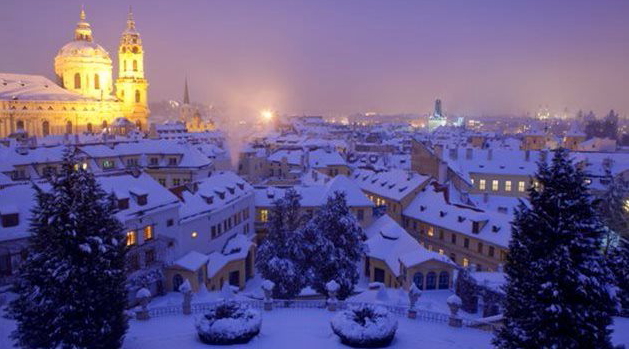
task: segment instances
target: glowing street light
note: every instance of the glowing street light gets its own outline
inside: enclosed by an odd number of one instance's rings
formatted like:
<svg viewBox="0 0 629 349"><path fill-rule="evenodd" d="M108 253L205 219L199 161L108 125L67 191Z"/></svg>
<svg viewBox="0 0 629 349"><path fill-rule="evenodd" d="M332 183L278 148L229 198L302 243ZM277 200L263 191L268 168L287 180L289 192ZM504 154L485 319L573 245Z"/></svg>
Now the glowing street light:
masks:
<svg viewBox="0 0 629 349"><path fill-rule="evenodd" d="M266 121L268 121L272 119L273 117L273 112L269 110L263 110L261 113L261 117Z"/></svg>

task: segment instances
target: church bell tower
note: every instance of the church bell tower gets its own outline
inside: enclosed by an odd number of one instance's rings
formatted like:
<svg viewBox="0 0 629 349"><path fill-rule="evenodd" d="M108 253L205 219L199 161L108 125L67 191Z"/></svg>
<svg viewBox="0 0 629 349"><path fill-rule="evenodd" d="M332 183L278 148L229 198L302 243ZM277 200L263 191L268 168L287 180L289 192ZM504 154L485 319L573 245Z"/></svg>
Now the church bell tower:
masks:
<svg viewBox="0 0 629 349"><path fill-rule="evenodd" d="M123 112L126 118L135 123L138 128L146 131L149 112L147 99L148 83L144 75L144 52L139 32L136 30L135 21L130 8L128 16L126 29L122 32L118 53L119 73L116 82L116 97L123 102Z"/></svg>

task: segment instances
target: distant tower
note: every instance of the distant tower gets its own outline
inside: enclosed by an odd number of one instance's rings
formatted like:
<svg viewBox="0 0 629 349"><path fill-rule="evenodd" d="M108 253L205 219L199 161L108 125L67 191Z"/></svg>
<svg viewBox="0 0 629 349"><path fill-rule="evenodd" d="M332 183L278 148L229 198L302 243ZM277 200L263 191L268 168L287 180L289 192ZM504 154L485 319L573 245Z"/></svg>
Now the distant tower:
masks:
<svg viewBox="0 0 629 349"><path fill-rule="evenodd" d="M440 99L436 99L435 104L434 111L432 115L431 114L428 121L429 131L430 132L431 132L441 126L445 126L447 120L443 113L442 108L442 103Z"/></svg>
<svg viewBox="0 0 629 349"><path fill-rule="evenodd" d="M184 90L183 104L187 104L186 105L190 104L189 92L188 87L187 78L186 76Z"/></svg>
<svg viewBox="0 0 629 349"><path fill-rule="evenodd" d="M148 83L144 76L144 52L140 35L136 29L135 23L131 9L129 10L126 29L123 31L120 42L118 54L119 62L119 76L116 82L116 95L124 104L123 108L125 117L136 124L141 129L146 128L149 113L147 96L148 88Z"/></svg>
<svg viewBox="0 0 629 349"><path fill-rule="evenodd" d="M440 99L436 99L435 103L434 112L434 116L439 117L443 116L442 109L442 103Z"/></svg>

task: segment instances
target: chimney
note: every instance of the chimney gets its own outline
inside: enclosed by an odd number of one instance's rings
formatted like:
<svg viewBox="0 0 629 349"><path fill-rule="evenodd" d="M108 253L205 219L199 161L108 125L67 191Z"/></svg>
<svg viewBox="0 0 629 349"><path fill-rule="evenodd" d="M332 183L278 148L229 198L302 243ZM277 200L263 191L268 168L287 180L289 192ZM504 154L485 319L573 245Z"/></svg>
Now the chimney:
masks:
<svg viewBox="0 0 629 349"><path fill-rule="evenodd" d="M450 148L449 151L449 155L450 159L456 160L458 157L458 149L456 148Z"/></svg>
<svg viewBox="0 0 629 349"><path fill-rule="evenodd" d="M488 149L487 154L487 160L491 161L493 158L493 149Z"/></svg>
<svg viewBox="0 0 629 349"><path fill-rule="evenodd" d="M447 172L448 166L446 162L444 161L440 161L438 171L438 181L440 184L444 184L446 182L447 178Z"/></svg>
<svg viewBox="0 0 629 349"><path fill-rule="evenodd" d="M467 160L471 160L473 157L473 149L471 148L467 148L466 151L466 158Z"/></svg>
<svg viewBox="0 0 629 349"><path fill-rule="evenodd" d="M436 156L440 159L442 158L443 154L443 145L437 144L434 147L434 152Z"/></svg>
<svg viewBox="0 0 629 349"><path fill-rule="evenodd" d="M525 150L525 161L529 162L530 160L530 150Z"/></svg>

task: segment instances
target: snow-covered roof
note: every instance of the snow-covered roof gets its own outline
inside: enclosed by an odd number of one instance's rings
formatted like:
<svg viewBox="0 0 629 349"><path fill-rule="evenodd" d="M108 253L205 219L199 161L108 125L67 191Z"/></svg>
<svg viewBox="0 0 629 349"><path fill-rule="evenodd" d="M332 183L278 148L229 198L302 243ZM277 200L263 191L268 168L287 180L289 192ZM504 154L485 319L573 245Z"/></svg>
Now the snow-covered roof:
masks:
<svg viewBox="0 0 629 349"><path fill-rule="evenodd" d="M503 272L494 272L478 271L470 272L470 276L477 282L477 284L488 288L497 291L502 292L502 288L506 283L506 274Z"/></svg>
<svg viewBox="0 0 629 349"><path fill-rule="evenodd" d="M18 74L0 73L0 100L18 100L41 101L93 101L93 100L77 93L64 89L53 82L44 76L36 75Z"/></svg>
<svg viewBox="0 0 629 349"><path fill-rule="evenodd" d="M380 196L392 199L398 201L407 196L407 195L430 179L430 177L407 171L396 169L382 172L375 172L367 170L355 170L353 176L353 180L359 185L362 190L370 192Z"/></svg>
<svg viewBox="0 0 629 349"><path fill-rule="evenodd" d="M272 162L281 162L283 158L286 158L287 163L291 165L302 165L303 150L283 150L283 149L275 152L268 157L268 160Z"/></svg>
<svg viewBox="0 0 629 349"><path fill-rule="evenodd" d="M313 168L321 168L331 166L348 165L338 152L330 150L318 149L309 152L308 156L309 162L309 166Z"/></svg>
<svg viewBox="0 0 629 349"><path fill-rule="evenodd" d="M190 219L196 217L197 215L209 213L213 211L221 209L235 200L243 198L253 194L253 189L249 183L234 173L229 171L221 171L212 174L211 176L193 184L197 188L194 193L186 190L182 192L182 196L183 202L180 211L180 216L182 220Z"/></svg>
<svg viewBox="0 0 629 349"><path fill-rule="evenodd" d="M373 202L369 200L356 184L344 175L339 175L324 184L304 185L300 185L292 187L301 195L301 199L300 203L302 207L319 207L326 203L327 198L333 195L335 191L345 192L347 203L348 207L370 207L374 206ZM268 207L273 206L273 202L278 199L283 197L287 188L269 187L259 188L255 188L255 205L258 207Z"/></svg>
<svg viewBox="0 0 629 349"><path fill-rule="evenodd" d="M368 248L367 256L384 261L395 276L399 276L401 272L400 261L407 267L417 265L429 260L434 260L456 266L447 256L426 249L392 218L385 214L372 223L365 231L368 237L366 244Z"/></svg>
<svg viewBox="0 0 629 349"><path fill-rule="evenodd" d="M249 238L242 234L236 234L227 241L222 251L218 252L213 252L208 255L207 272L208 277L213 277L226 265L230 262L238 260L245 259L250 249L253 244Z"/></svg>
<svg viewBox="0 0 629 349"><path fill-rule="evenodd" d="M95 178L105 192L114 194L119 199L129 199L129 208L120 210L117 215L124 224L125 219L131 218L139 213L144 213L151 212L166 207L171 207L179 204L179 199L171 192L165 188L149 175L143 172L139 176L135 177L131 175L101 176ZM147 203L143 205L138 205L137 196L146 195Z"/></svg>
<svg viewBox="0 0 629 349"><path fill-rule="evenodd" d="M209 257L199 252L195 251L190 251L185 255L174 262L174 265L178 266L184 269L191 271L196 271L208 261Z"/></svg>
<svg viewBox="0 0 629 349"><path fill-rule="evenodd" d="M29 229L30 225L30 219L32 215L31 210L36 204L35 191L30 184L25 185L17 185L4 188L0 190L0 215L18 213L19 224L12 227L0 227L0 241L6 241L30 237Z"/></svg>
<svg viewBox="0 0 629 349"><path fill-rule="evenodd" d="M448 194L444 187L433 181L421 191L403 212L404 216L416 219L432 225L460 233L507 248L511 235L511 224L512 214L487 211L474 207L449 202ZM478 233L473 232L474 221L478 223Z"/></svg>

